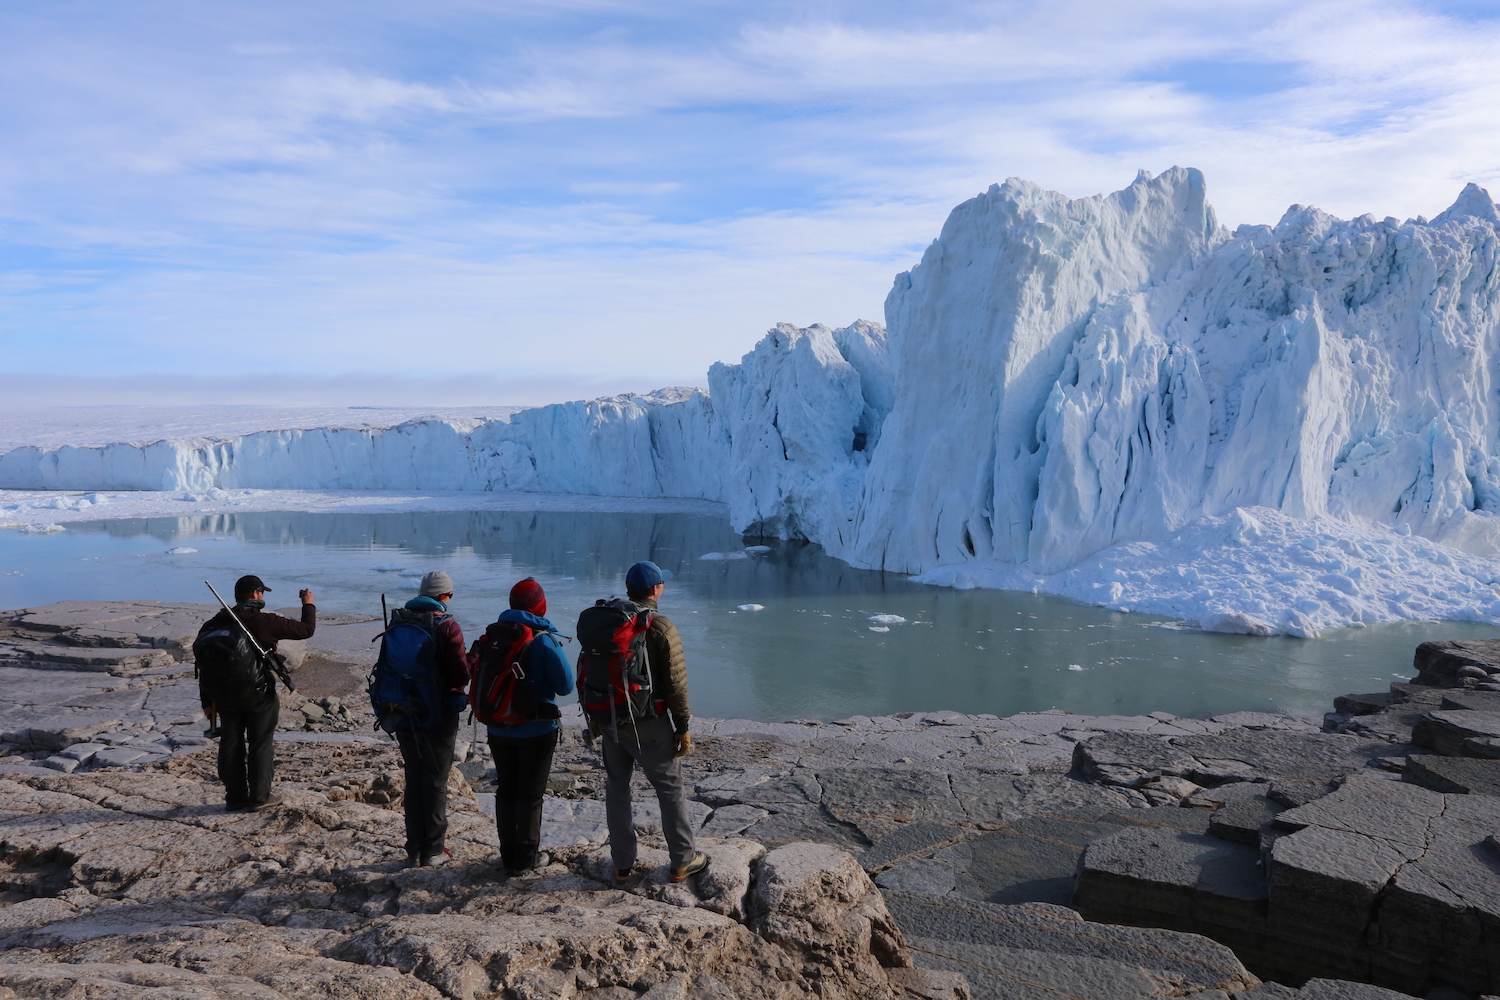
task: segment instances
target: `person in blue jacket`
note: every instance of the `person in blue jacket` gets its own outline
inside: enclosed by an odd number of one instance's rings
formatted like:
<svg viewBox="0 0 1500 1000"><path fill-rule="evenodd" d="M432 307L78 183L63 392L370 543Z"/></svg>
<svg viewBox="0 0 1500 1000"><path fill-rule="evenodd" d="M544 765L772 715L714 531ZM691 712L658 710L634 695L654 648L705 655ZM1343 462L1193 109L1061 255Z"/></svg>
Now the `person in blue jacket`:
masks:
<svg viewBox="0 0 1500 1000"><path fill-rule="evenodd" d="M497 774L496 821L501 850L501 865L507 875L517 875L547 862L539 850L543 800L560 731L557 719L540 719L511 725L490 725L486 727ZM539 699L554 703L556 698L571 693L575 683L573 670L564 654L554 626L546 619L547 604L544 589L530 576L514 585L509 594L510 607L496 621L524 624L538 633L526 649L524 668L535 687Z"/></svg>

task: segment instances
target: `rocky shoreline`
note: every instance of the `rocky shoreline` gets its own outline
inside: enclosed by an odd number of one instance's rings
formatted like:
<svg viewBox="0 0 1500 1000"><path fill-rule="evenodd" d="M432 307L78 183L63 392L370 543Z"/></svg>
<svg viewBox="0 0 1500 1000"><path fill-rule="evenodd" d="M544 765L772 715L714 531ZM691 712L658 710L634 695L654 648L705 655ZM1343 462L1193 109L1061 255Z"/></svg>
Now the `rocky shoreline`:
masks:
<svg viewBox="0 0 1500 1000"><path fill-rule="evenodd" d="M688 773L713 873L683 887L664 884L654 805L644 784L637 799L645 868L626 892L608 886L598 755L567 727L550 782L543 835L552 863L524 879L497 877L488 755L481 742L468 747L450 785L456 863L437 870L401 870L400 762L391 741L373 737L359 690L371 628L369 620L331 619L296 657L300 695L285 700L277 751L283 810L224 815L185 649L208 608L147 602L73 603L0 616L0 997L640 997L1144 997L1465 998L1500 993L1500 697L1500 643L1425 644L1418 653L1418 683L1342 698L1326 719L1240 713L1201 720L1030 713L1007 718L946 712L779 723L697 719Z"/></svg>

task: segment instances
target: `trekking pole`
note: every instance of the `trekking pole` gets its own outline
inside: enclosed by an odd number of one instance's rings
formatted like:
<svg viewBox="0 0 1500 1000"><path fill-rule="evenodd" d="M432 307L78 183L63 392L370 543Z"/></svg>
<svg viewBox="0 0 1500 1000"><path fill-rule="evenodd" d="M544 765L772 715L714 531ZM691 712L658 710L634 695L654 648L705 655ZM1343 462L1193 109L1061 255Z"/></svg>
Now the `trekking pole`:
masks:
<svg viewBox="0 0 1500 1000"><path fill-rule="evenodd" d="M295 692L296 688L284 666L266 650L262 648L254 636L219 594L210 582L204 581L207 586L225 610L240 628L264 662L270 663L275 671L286 686L289 692Z"/></svg>
<svg viewBox="0 0 1500 1000"><path fill-rule="evenodd" d="M387 630L389 627L389 616L387 606L386 596L383 592L381 596L383 625Z"/></svg>

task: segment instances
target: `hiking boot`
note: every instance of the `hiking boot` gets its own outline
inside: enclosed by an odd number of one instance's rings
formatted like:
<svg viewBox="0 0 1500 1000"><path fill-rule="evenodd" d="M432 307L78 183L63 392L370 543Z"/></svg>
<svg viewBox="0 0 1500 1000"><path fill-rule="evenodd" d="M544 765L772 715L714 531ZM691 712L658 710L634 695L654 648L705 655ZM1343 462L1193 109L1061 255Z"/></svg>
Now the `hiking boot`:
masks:
<svg viewBox="0 0 1500 1000"><path fill-rule="evenodd" d="M630 868L614 868L614 884L618 887L622 887L627 886L633 870L633 866Z"/></svg>
<svg viewBox="0 0 1500 1000"><path fill-rule="evenodd" d="M697 853L693 859L685 866L671 869L670 878L671 883L680 883L692 876L700 873L709 867L709 860L703 853Z"/></svg>
<svg viewBox="0 0 1500 1000"><path fill-rule="evenodd" d="M421 859L421 867L439 867L445 865L454 858L451 850L445 847L439 853L428 855L424 855Z"/></svg>
<svg viewBox="0 0 1500 1000"><path fill-rule="evenodd" d="M416 854L408 853L406 857L405 864L405 868L414 868L422 866L421 858Z"/></svg>
<svg viewBox="0 0 1500 1000"><path fill-rule="evenodd" d="M272 795L266 801L246 807L246 811L255 812L265 811L281 805L283 801L283 797L279 795Z"/></svg>

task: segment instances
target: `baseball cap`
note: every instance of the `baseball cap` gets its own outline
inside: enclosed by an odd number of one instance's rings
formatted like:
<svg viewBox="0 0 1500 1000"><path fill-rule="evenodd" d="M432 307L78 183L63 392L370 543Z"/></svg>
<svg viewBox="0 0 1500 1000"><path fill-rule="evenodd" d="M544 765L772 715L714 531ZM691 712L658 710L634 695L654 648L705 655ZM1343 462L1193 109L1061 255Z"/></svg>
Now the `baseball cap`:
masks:
<svg viewBox="0 0 1500 1000"><path fill-rule="evenodd" d="M234 589L235 600L241 600L246 599L257 590L269 593L271 589L256 575L244 575L235 582Z"/></svg>
<svg viewBox="0 0 1500 1000"><path fill-rule="evenodd" d="M626 579L627 590L638 593L649 591L659 584L672 578L672 573L662 569L653 562L649 561L639 561L627 570Z"/></svg>

